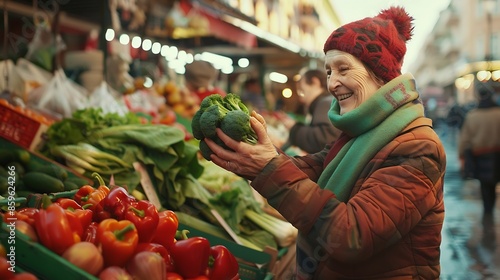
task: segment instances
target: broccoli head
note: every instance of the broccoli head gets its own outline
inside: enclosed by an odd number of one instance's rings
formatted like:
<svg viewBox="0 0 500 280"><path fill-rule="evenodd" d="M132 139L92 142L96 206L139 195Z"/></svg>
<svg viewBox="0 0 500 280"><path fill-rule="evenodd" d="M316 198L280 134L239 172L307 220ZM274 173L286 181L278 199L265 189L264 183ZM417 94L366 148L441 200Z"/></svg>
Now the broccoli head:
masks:
<svg viewBox="0 0 500 280"><path fill-rule="evenodd" d="M200 128L204 136L212 139L216 137L216 128L219 127L220 123L224 117L229 111L229 110L224 107L220 104L215 104L210 106L201 114L200 119Z"/></svg>
<svg viewBox="0 0 500 280"><path fill-rule="evenodd" d="M200 108L199 110L205 111L208 107L219 104L221 105L224 103L223 98L220 94L211 94L203 99L200 104Z"/></svg>
<svg viewBox="0 0 500 280"><path fill-rule="evenodd" d="M208 145L203 139L199 144L199 149L201 153L201 154L206 160L211 161L210 155L214 153L213 152ZM226 149L231 150L220 138L216 137L217 138L213 139L216 144Z"/></svg>
<svg viewBox="0 0 500 280"><path fill-rule="evenodd" d="M249 110L245 104L243 103L238 95L231 93L229 93L223 98L225 106L230 110L240 110L248 114L250 113Z"/></svg>
<svg viewBox="0 0 500 280"><path fill-rule="evenodd" d="M201 154L206 160L211 161L210 155L214 153L213 152L210 148L205 141L201 140L199 144L199 147Z"/></svg>
<svg viewBox="0 0 500 280"><path fill-rule="evenodd" d="M193 117L191 121L191 127L193 136L195 139L202 140L204 137L204 135L201 129L200 119L203 112L202 110L198 110Z"/></svg>
<svg viewBox="0 0 500 280"><path fill-rule="evenodd" d="M246 142L250 144L257 144L257 136L255 132L250 125L250 117L246 112L239 110L235 110L227 113L222 119L220 123L220 127L223 132L233 139L237 141L241 141Z"/></svg>

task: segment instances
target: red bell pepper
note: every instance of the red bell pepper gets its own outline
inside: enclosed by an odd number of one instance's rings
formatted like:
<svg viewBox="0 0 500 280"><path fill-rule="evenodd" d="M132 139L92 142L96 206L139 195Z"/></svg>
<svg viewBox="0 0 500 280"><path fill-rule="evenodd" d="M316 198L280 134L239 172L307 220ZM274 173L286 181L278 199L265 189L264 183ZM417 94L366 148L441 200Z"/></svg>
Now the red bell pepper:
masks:
<svg viewBox="0 0 500 280"><path fill-rule="evenodd" d="M90 242L94 244L97 244L97 229L99 224L96 222L91 222L89 226L85 229L84 228L84 233L82 239L82 241L85 241Z"/></svg>
<svg viewBox="0 0 500 280"><path fill-rule="evenodd" d="M91 224L93 216L93 212L89 209L74 209L76 210L65 209L66 214L73 230L77 232L81 239L83 239L84 233L88 226Z"/></svg>
<svg viewBox="0 0 500 280"><path fill-rule="evenodd" d="M75 209L82 209L82 206L77 202L73 199L67 198L58 198L54 203L58 204L64 209L70 209L68 210Z"/></svg>
<svg viewBox="0 0 500 280"><path fill-rule="evenodd" d="M169 249L175 241L175 237L178 227L179 223L178 218L174 211L170 210L165 210L158 213L159 217L159 222L152 240L152 242L160 244L164 246L165 248Z"/></svg>
<svg viewBox="0 0 500 280"><path fill-rule="evenodd" d="M181 275L177 274L179 273L171 272L167 270L167 279L165 280L184 280L184 279Z"/></svg>
<svg viewBox="0 0 500 280"><path fill-rule="evenodd" d="M209 279L226 280L239 279L239 264L234 256L225 246L221 245L215 245L211 247L210 252L209 275Z"/></svg>
<svg viewBox="0 0 500 280"><path fill-rule="evenodd" d="M170 253L174 261L175 267L175 271L185 278L191 278L206 274L208 267L210 252L210 244L207 238L201 237L190 237L190 238L179 240L172 245L170 249Z"/></svg>
<svg viewBox="0 0 500 280"><path fill-rule="evenodd" d="M6 212L3 216L5 222L11 222L15 219L24 221L34 227L35 222L34 217L35 213L39 212L39 208L25 207L27 208L22 208L18 210L12 212L10 211Z"/></svg>
<svg viewBox="0 0 500 280"><path fill-rule="evenodd" d="M85 185L80 188L77 192L74 197L74 199L78 204L82 205L86 205L88 204L90 209L92 209L105 197L106 197L110 190L107 186L103 185L100 186L96 189L93 187L89 185Z"/></svg>
<svg viewBox="0 0 500 280"><path fill-rule="evenodd" d="M97 204L93 211L94 211L94 220L99 221L110 218L122 220L125 213L129 204L133 202L137 201L136 198L130 195L125 188L121 187L115 187L110 190L109 194Z"/></svg>
<svg viewBox="0 0 500 280"><path fill-rule="evenodd" d="M157 253L162 256L163 259L165 263L168 272L169 271L174 271L175 269L174 263L169 251L163 246L159 244L155 243L139 243L136 249L134 254L144 251L154 252Z"/></svg>
<svg viewBox="0 0 500 280"><path fill-rule="evenodd" d="M35 229L41 244L60 255L68 248L81 240L79 234L72 228L70 220L66 214L65 210L59 204L51 204L45 209L41 209L34 215L35 223Z"/></svg>
<svg viewBox="0 0 500 280"><path fill-rule="evenodd" d="M138 243L138 235L137 230L132 222L127 220L106 219L100 222L97 231L97 236L98 244L101 246L105 267L112 266L124 266L134 253Z"/></svg>
<svg viewBox="0 0 500 280"><path fill-rule="evenodd" d="M129 220L134 224L137 229L139 237L139 242L150 242L155 234L159 221L159 217L157 208L150 201L146 200L139 200L128 205L127 210L124 215L123 219Z"/></svg>
<svg viewBox="0 0 500 280"><path fill-rule="evenodd" d="M99 184L98 188L95 188L89 185L82 186L77 192L74 197L75 201L79 204L83 206L89 204L89 208L92 209L103 199L109 194L110 190L105 184L103 179L99 174L94 172L92 175L94 177L98 180Z"/></svg>
<svg viewBox="0 0 500 280"><path fill-rule="evenodd" d="M11 270L12 265L9 262L3 255L1 258L0 256L0 279L11 279L15 276L14 271Z"/></svg>

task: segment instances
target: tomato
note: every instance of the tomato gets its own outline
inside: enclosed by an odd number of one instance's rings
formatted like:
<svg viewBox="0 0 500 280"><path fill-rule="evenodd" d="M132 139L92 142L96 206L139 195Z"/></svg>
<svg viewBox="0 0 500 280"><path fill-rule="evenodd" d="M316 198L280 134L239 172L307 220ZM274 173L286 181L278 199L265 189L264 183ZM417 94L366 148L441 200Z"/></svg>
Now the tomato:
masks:
<svg viewBox="0 0 500 280"><path fill-rule="evenodd" d="M180 275L174 272L167 272L167 276L166 280L184 280L184 278Z"/></svg>
<svg viewBox="0 0 500 280"><path fill-rule="evenodd" d="M102 280L131 280L133 279L131 275L123 268L116 266L112 266L105 268L99 275L99 279ZM182 279L183 278L179 279L182 280Z"/></svg>
<svg viewBox="0 0 500 280"><path fill-rule="evenodd" d="M103 257L96 245L90 242L83 241L76 243L70 247L63 253L62 257L78 267L93 275L98 275L104 266L104 262Z"/></svg>
<svg viewBox="0 0 500 280"><path fill-rule="evenodd" d="M15 274L15 276L10 280L38 280L38 276L37 278L34 274L27 272L23 272L21 273Z"/></svg>
<svg viewBox="0 0 500 280"><path fill-rule="evenodd" d="M210 278L209 277L204 275L199 275L201 276L198 276L190 278L186 278L185 280L210 280Z"/></svg>
<svg viewBox="0 0 500 280"><path fill-rule="evenodd" d="M6 258L6 250L4 246L2 245L4 244L0 244L0 257L5 258Z"/></svg>
<svg viewBox="0 0 500 280"><path fill-rule="evenodd" d="M15 275L13 271L9 270L11 269L11 265L8 263L7 259L2 257L1 259L0 257L0 279L11 279Z"/></svg>

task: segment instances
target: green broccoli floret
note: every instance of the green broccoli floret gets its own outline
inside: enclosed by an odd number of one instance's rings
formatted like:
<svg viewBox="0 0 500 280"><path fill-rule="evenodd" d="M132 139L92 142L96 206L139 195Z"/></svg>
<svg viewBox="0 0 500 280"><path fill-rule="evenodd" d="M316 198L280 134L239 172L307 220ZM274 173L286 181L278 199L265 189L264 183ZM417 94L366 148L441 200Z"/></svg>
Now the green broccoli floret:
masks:
<svg viewBox="0 0 500 280"><path fill-rule="evenodd" d="M210 155L214 152L210 149L210 148L205 141L201 140L199 144L199 147L201 154L206 160L211 161Z"/></svg>
<svg viewBox="0 0 500 280"><path fill-rule="evenodd" d="M202 140L204 137L204 135L201 129L200 119L202 114L205 111L199 110L198 110L193 117L191 121L191 127L193 136L195 139Z"/></svg>
<svg viewBox="0 0 500 280"><path fill-rule="evenodd" d="M206 160L211 161L210 155L214 153L203 139L199 144L199 147L201 154ZM216 144L228 150L231 150L220 138L216 137L217 138L213 139Z"/></svg>
<svg viewBox="0 0 500 280"><path fill-rule="evenodd" d="M211 94L203 99L200 104L200 109L198 110L204 111L209 107L213 105L217 105L218 104L222 105L224 103L223 98L220 94Z"/></svg>
<svg viewBox="0 0 500 280"><path fill-rule="evenodd" d="M229 93L223 98L225 106L230 110L240 110L246 113L246 114L250 114L249 110L245 104L243 103L238 95L231 93Z"/></svg>
<svg viewBox="0 0 500 280"><path fill-rule="evenodd" d="M200 119L200 127L202 132L205 137L214 138L216 137L216 128L219 127L220 123L224 117L229 111L228 109L222 106L223 105L219 103L210 106L201 114Z"/></svg>
<svg viewBox="0 0 500 280"><path fill-rule="evenodd" d="M257 144L257 136L255 132L250 125L250 116L243 111L239 110L235 110L233 111L229 111L223 118L220 123L220 127L223 132L233 139L237 141L242 141L251 144Z"/></svg>

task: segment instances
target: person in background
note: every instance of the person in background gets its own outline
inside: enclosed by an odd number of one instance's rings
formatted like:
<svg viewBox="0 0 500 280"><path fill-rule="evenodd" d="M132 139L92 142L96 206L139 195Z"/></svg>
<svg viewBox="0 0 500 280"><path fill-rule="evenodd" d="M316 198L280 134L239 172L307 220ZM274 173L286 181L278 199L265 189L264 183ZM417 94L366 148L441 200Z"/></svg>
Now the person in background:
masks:
<svg viewBox="0 0 500 280"><path fill-rule="evenodd" d="M258 112L263 112L266 108L266 100L262 92L262 88L257 78L250 78L243 83L242 93L241 91L240 97L243 103L252 109Z"/></svg>
<svg viewBox="0 0 500 280"><path fill-rule="evenodd" d="M328 117L328 113L331 104L334 98L327 90L326 82L327 78L325 71L318 69L305 69L297 82L297 88L299 100L304 106L310 118L309 123L296 122L293 118L282 116L282 122L289 131L288 140L281 149L286 150L287 146L292 145L296 146L308 153L313 153L321 151L326 145L337 139L341 132L340 130L334 127Z"/></svg>
<svg viewBox="0 0 500 280"><path fill-rule="evenodd" d="M477 92L477 107L466 114L464 123L460 132L458 147L458 154L464 165L463 170L465 176L477 179L480 183L481 194L483 205L483 221L492 220L496 201L496 186L500 179L500 108L493 99L493 93L483 85L478 85L480 86Z"/></svg>
<svg viewBox="0 0 500 280"><path fill-rule="evenodd" d="M214 85L218 74L218 70L210 63L205 61L199 60L195 60L194 62L186 65L186 71L184 75L185 76L186 86L193 95L196 96L200 103L206 97L212 94L219 94L224 97L227 93L222 89Z"/></svg>
<svg viewBox="0 0 500 280"><path fill-rule="evenodd" d="M317 153L291 157L275 147L267 135L265 119L259 114L253 111L250 122L258 137L258 143L254 145L236 141L217 129L217 135L230 149L225 149L209 139L204 139L213 152L211 159L214 163L251 181L251 186L265 198L288 221L298 229L296 261L296 272L287 279L439 279L441 234L444 217L443 184L446 167L446 155L442 143L432 127L432 120L424 116L424 107L416 88L416 82L410 73L402 74L401 69L406 49L406 43L413 35L413 18L401 7L389 7L377 15L346 24L333 31L324 44L325 62L328 90L335 98L328 113L329 120L343 132L336 141Z"/></svg>

